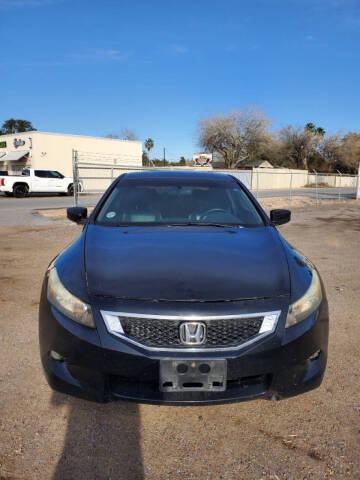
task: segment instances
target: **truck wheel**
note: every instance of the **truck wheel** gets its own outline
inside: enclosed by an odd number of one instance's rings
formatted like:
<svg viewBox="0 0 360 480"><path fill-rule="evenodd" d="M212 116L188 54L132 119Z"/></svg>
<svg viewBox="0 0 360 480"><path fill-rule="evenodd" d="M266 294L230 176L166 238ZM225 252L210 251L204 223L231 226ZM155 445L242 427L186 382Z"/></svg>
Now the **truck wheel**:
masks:
<svg viewBox="0 0 360 480"><path fill-rule="evenodd" d="M74 192L74 188L73 184L70 184L68 187L68 188L67 192L68 196L73 196Z"/></svg>
<svg viewBox="0 0 360 480"><path fill-rule="evenodd" d="M27 185L25 184L18 184L20 185L15 185L13 189L13 195L17 198L22 198L26 196L27 196L29 189Z"/></svg>
<svg viewBox="0 0 360 480"><path fill-rule="evenodd" d="M11 192L4 192L5 194L5 196L10 197L14 196L13 195L13 193Z"/></svg>

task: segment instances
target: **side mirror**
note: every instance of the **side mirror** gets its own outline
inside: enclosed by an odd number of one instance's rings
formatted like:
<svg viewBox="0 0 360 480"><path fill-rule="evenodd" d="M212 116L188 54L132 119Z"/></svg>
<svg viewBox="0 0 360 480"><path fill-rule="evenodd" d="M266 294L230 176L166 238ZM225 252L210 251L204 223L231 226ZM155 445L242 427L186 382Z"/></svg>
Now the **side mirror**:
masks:
<svg viewBox="0 0 360 480"><path fill-rule="evenodd" d="M85 224L87 219L87 208L83 207L69 207L71 208L67 208L67 218L72 221L76 222L78 224Z"/></svg>
<svg viewBox="0 0 360 480"><path fill-rule="evenodd" d="M286 209L274 209L270 211L270 219L273 225L281 225L289 222L291 218L291 211Z"/></svg>

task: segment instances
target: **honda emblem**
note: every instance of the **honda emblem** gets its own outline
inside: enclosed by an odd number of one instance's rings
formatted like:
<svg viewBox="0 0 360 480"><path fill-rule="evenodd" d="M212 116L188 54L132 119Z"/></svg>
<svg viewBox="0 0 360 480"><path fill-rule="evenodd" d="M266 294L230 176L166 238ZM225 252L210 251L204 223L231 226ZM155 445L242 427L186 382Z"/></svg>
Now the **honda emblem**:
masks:
<svg viewBox="0 0 360 480"><path fill-rule="evenodd" d="M206 325L201 322L185 322L180 324L179 329L180 340L182 344L187 345L200 345L205 343L206 339Z"/></svg>

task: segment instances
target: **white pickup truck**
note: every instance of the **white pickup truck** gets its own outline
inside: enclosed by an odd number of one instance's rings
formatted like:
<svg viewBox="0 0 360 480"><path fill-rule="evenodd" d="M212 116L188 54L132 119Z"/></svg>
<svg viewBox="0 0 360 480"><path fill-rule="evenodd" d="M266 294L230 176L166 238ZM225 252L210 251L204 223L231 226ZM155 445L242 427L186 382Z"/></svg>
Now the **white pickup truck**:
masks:
<svg viewBox="0 0 360 480"><path fill-rule="evenodd" d="M7 176L0 176L0 192L4 192L6 196L13 196L20 198L27 196L32 193L58 193L64 195L73 195L74 188L72 177L66 177L57 171L25 168L22 171L22 175Z"/></svg>

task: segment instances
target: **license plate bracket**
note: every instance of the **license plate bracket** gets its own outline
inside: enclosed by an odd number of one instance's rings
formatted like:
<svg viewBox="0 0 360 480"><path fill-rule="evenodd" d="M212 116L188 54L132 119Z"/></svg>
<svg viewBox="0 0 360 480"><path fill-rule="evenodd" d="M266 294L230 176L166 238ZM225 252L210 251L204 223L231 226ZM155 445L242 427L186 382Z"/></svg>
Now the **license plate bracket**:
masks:
<svg viewBox="0 0 360 480"><path fill-rule="evenodd" d="M165 392L203 391L225 391L227 378L227 362L225 359L213 360L202 359L198 360L170 359L160 360L160 375L159 390Z"/></svg>

